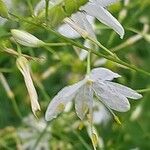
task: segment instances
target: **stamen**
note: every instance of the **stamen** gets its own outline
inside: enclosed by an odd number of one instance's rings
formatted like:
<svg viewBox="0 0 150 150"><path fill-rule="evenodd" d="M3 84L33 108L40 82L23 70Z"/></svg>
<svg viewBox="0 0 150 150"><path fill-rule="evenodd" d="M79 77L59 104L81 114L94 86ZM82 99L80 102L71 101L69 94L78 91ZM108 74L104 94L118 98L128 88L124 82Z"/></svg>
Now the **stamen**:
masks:
<svg viewBox="0 0 150 150"><path fill-rule="evenodd" d="M66 108L65 107L63 103L61 103L57 106L57 110L61 112L62 111Z"/></svg>

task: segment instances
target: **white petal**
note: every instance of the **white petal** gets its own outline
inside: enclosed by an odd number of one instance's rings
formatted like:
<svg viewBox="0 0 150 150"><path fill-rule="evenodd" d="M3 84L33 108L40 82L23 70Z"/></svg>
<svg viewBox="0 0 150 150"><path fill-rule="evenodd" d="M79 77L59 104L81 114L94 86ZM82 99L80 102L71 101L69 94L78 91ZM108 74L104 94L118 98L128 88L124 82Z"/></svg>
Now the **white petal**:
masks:
<svg viewBox="0 0 150 150"><path fill-rule="evenodd" d="M72 24L68 23L70 26L80 34L82 35L80 36L84 36L84 33L88 34L88 36L90 36L95 39L96 39L96 37L91 24L88 20L89 19L90 21L94 21L91 19L90 20L88 16L88 19L87 19L85 14L80 12L76 12L78 13L74 14L71 16ZM79 29L80 27L80 31Z"/></svg>
<svg viewBox="0 0 150 150"><path fill-rule="evenodd" d="M112 91L102 82L101 83L99 82L100 83L95 83L93 84L93 88L95 91L95 93L101 102L106 106L114 110L121 112L125 112L129 110L130 108L130 104L127 98L124 96L118 93L116 93Z"/></svg>
<svg viewBox="0 0 150 150"><path fill-rule="evenodd" d="M94 70L93 68L90 74L90 78L95 80L99 80L98 79L103 81L108 80L113 80L115 78L121 77L119 74L115 73L108 69L104 68L95 68Z"/></svg>
<svg viewBox="0 0 150 150"><path fill-rule="evenodd" d="M117 92L124 96L128 98L134 99L138 99L142 98L142 95L133 90L132 89L120 84L112 82L106 81L105 82L109 88L116 92Z"/></svg>
<svg viewBox="0 0 150 150"><path fill-rule="evenodd" d="M77 92L77 94L75 98L75 106L76 112L78 116L81 120L83 120L88 110L92 111L91 110L93 105L92 106L93 100L93 92L90 87L91 86L85 85Z"/></svg>
<svg viewBox="0 0 150 150"><path fill-rule="evenodd" d="M108 111L104 105L99 102L99 103L95 101L94 100L94 104L93 117L93 121L95 124L99 124L104 123L104 124L108 122L110 118L110 115Z"/></svg>
<svg viewBox="0 0 150 150"><path fill-rule="evenodd" d="M79 55L80 60L83 60L81 61L85 60L88 54L88 51L87 51L83 49L81 49L81 51ZM87 40L84 41L84 46L88 48L91 48L91 41Z"/></svg>
<svg viewBox="0 0 150 150"><path fill-rule="evenodd" d="M102 7L95 4L88 3L90 4L85 5L82 9L87 12L87 14L97 18L98 20L111 28L119 34L122 39L124 35L124 30L120 23L117 20L117 19L112 16L107 10Z"/></svg>
<svg viewBox="0 0 150 150"><path fill-rule="evenodd" d="M69 101L72 101L76 94L76 93L82 85L85 85L83 84L87 81L83 80L73 85L69 86L68 86L64 88L53 98L48 107L46 111L45 117L46 121L48 121L52 120L52 119L57 117L57 115L63 111L66 105Z"/></svg>
<svg viewBox="0 0 150 150"><path fill-rule="evenodd" d="M69 38L73 38L72 39L81 37L82 36L67 24L65 24L61 25L58 29L58 32L63 35Z"/></svg>
<svg viewBox="0 0 150 150"><path fill-rule="evenodd" d="M114 3L120 0L90 0L91 2L95 2L99 4L100 6L105 7Z"/></svg>

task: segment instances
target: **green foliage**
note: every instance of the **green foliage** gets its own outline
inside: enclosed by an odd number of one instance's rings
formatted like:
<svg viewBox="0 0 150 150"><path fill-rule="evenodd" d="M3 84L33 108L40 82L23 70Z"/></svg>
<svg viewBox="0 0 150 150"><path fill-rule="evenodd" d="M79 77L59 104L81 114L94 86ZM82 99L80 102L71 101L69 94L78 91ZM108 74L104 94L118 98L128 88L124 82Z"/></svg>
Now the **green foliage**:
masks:
<svg viewBox="0 0 150 150"><path fill-rule="evenodd" d="M0 27L0 73L3 73L15 97L10 97L0 82L0 150L9 150L17 149L22 143L21 139L18 134L18 130L28 129L32 133L33 128L28 128L26 124L21 121L31 113L29 97L21 74L17 68L15 63L16 59L16 55L4 51L2 45L12 48L17 52L17 46L10 39L11 35L10 30L14 28L25 30L35 35L41 40L45 42L57 43L64 42L63 38L57 36L38 26L24 22L13 17ZM47 47L33 48L21 46L22 53L39 58L44 57L47 59L41 62L30 60L30 65L32 69L32 74L39 98L39 100L42 110L38 118L43 118L47 106L53 97L59 90L65 86L77 82L84 77L86 70L86 62L79 59L77 52L70 46ZM150 27L149 23L149 0L131 0L128 6L124 7L123 2L121 2L110 7L110 11L117 17L122 9L126 8L127 12L127 16L120 21L124 27L126 32L124 39L122 40L110 29L96 21L95 26L96 33L99 41L108 48L112 50L123 44L115 53L123 60L147 71L150 72L149 61L150 63L150 45L143 35L141 34L146 26ZM112 118L105 124L96 124L95 126L100 137L103 139L100 144L97 150L130 150L134 149L139 150L150 150L150 124L149 120L150 116L150 112L149 108L150 104L150 89L146 92L143 92L143 100L135 101L130 100L132 106L130 111L126 113L116 113L119 117L122 123L120 127ZM57 119L49 123L50 131L47 131L51 137L48 141L50 149L55 150L92 150L92 145L87 132L86 122L82 130L77 129L81 123L74 112L74 108L70 111L62 114ZM136 90L150 88L150 77L135 71L130 71L111 61L107 61L103 66L118 72L122 77L117 81ZM58 6L49 9L48 19L50 26L54 27L61 23L65 16L69 16L78 10L80 6L88 1L70 0L65 0L65 8L62 3ZM26 1L15 0L14 6L11 10L19 16L21 16L29 21L33 20L32 15L29 10L29 7ZM101 57L92 54L92 68L96 67L96 63ZM135 119L130 118L137 107L141 107L141 111ZM13 101L16 102L21 113L22 119L16 113ZM125 42L137 35L142 37L138 40L130 43ZM37 19L37 22L42 22L45 18L45 9L40 15L43 20ZM57 58L48 51L52 49L61 59ZM83 39L79 38L74 40L74 42L83 44ZM38 0L31 0L31 6L35 6ZM7 11L2 12L3 17L6 17ZM41 141L44 134L39 133L39 138L41 135ZM37 147L39 147L40 139L37 143ZM138 33L132 31L133 29L138 31ZM146 35L150 34L148 29ZM0 6L3 8L1 4L2 1L0 0ZM3 9L0 8L0 14ZM82 2L79 4L76 2Z"/></svg>

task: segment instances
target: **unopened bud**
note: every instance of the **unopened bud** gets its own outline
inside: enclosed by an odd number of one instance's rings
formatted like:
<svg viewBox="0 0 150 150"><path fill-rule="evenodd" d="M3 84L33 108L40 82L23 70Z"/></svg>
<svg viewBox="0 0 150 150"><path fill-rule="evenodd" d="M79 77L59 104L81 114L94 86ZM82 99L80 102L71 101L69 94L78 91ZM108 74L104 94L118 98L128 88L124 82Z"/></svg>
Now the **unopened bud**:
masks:
<svg viewBox="0 0 150 150"><path fill-rule="evenodd" d="M12 35L16 42L22 45L30 47L40 47L44 45L45 45L45 43L37 38L31 34L25 31L14 29L11 30Z"/></svg>

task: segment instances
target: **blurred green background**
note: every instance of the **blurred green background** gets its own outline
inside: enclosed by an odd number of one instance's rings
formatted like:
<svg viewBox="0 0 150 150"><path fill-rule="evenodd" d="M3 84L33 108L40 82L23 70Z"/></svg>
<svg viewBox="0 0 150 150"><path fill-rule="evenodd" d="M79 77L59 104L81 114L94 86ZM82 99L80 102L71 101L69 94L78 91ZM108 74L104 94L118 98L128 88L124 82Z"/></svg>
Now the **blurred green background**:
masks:
<svg viewBox="0 0 150 150"><path fill-rule="evenodd" d="M47 126L44 120L37 120L31 117L29 121L24 121L31 113L29 97L25 86L23 78L16 66L16 59L13 55L0 51L0 73L2 73L6 79L14 95L14 98L8 96L8 94L0 81L0 150L6 150L25 149L26 146L34 143L37 147L33 149L45 150L49 149L56 150L83 150L92 149L92 145L89 136L88 137L86 126L80 131L78 127L80 123L79 119L75 115L74 107L72 107L71 111L61 114L61 116L54 120ZM116 49L116 52L121 59L138 67L150 72L150 17L150 0L130 0L128 4L125 7L124 0L109 7L110 12L117 18L118 18L125 29L125 36L122 41L113 31L96 20L95 29L99 41L109 49ZM39 100L42 110L38 118L43 118L46 109L51 99L59 90L65 86L76 82L83 78L86 71L86 61L82 61L80 60L76 51L72 47L68 46L53 48L61 57L60 60L43 48L39 48L33 49L21 46L22 52L29 55L39 57L43 56L46 58L44 62L40 63L40 62L31 61L31 66L35 85L39 96ZM98 149L111 150L149 150L150 148L150 95L150 90L143 93L143 99L136 101L130 100L131 106L132 106L130 111L126 113L116 113L120 118L122 125L118 125L113 119L103 123L95 124L96 129L100 137L99 145ZM0 44L5 44L16 50L16 46L10 43L10 29L15 28L25 30L35 35L40 39L45 41L58 43L56 42L64 41L42 29L23 22L8 21L0 24ZM119 66L118 64L107 61L101 66L107 67L123 76L117 81L136 90L141 89L150 88L150 77L136 72L127 70ZM21 0L12 0L13 6L10 6L10 11L18 15L26 17L31 17L32 4L33 7L40 1L36 0L29 0L25 1ZM15 100L21 113L22 119L19 118L15 111L14 105ZM92 67L100 66L102 64L95 64L100 58L96 56L93 56L92 63ZM76 41L83 43L83 39L79 37ZM123 10L127 13L125 17L122 17ZM26 137L26 139L22 138L21 133ZM41 123L40 127L37 126Z"/></svg>

